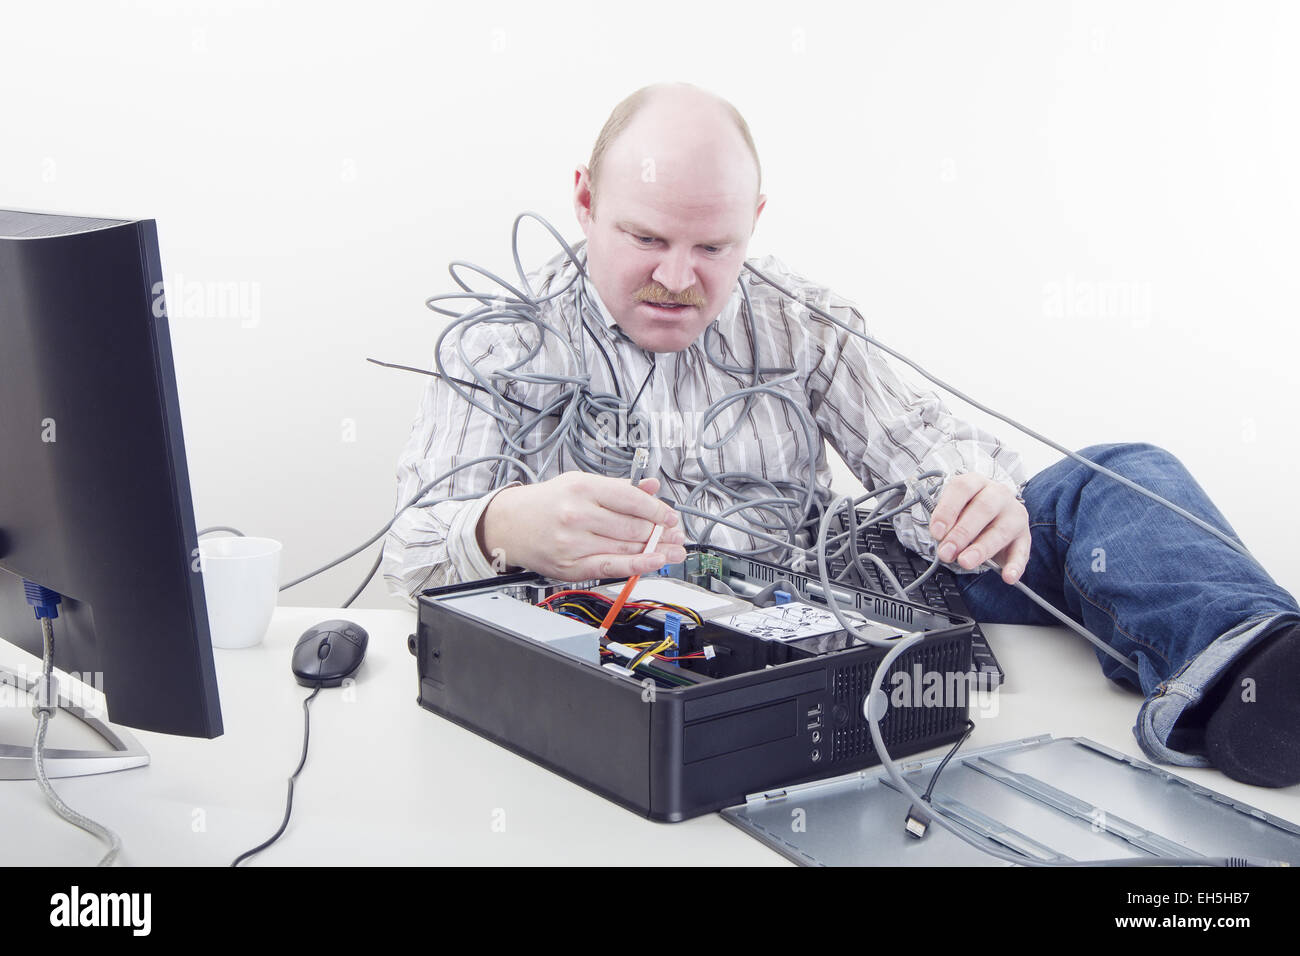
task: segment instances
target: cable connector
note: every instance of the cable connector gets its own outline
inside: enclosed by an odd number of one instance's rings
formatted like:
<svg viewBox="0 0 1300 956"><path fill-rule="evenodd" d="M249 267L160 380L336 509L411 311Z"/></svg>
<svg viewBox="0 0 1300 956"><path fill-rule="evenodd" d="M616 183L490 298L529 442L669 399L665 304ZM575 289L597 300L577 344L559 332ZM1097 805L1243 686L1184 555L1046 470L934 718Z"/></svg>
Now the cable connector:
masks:
<svg viewBox="0 0 1300 956"><path fill-rule="evenodd" d="M929 813L918 804L913 803L910 807L905 822L905 832L911 837L918 840L926 837L932 819Z"/></svg>
<svg viewBox="0 0 1300 956"><path fill-rule="evenodd" d="M906 493L905 499L909 497L914 501L913 507L920 505L925 511L927 519L937 506L937 491L942 488L944 479L929 473L924 473L918 476L902 479Z"/></svg>
<svg viewBox="0 0 1300 956"><path fill-rule="evenodd" d="M681 624L681 616L672 612L667 612L665 616L663 629L664 637L670 639L675 646L679 644Z"/></svg>
<svg viewBox="0 0 1300 956"><path fill-rule="evenodd" d="M23 578L23 584L26 600L33 608L37 619L46 618L56 618L58 614L58 606L61 601L61 595L50 589L29 580Z"/></svg>
<svg viewBox="0 0 1300 956"><path fill-rule="evenodd" d="M645 475L649 461L649 453L647 448L643 447L638 447L634 453L633 466L631 474L631 483L636 487Z"/></svg>

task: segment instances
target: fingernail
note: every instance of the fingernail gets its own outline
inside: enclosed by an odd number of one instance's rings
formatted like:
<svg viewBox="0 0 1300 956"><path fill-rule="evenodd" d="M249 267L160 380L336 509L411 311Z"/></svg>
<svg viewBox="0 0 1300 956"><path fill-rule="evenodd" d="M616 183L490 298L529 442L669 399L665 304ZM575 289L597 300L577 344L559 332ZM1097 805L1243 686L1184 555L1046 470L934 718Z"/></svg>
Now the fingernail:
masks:
<svg viewBox="0 0 1300 956"><path fill-rule="evenodd" d="M956 552L956 546L950 543L942 546L939 552L940 560L944 562L951 562Z"/></svg>
<svg viewBox="0 0 1300 956"><path fill-rule="evenodd" d="M947 531L947 527L945 523L941 521L931 523L930 527L931 535L936 540L941 539Z"/></svg>

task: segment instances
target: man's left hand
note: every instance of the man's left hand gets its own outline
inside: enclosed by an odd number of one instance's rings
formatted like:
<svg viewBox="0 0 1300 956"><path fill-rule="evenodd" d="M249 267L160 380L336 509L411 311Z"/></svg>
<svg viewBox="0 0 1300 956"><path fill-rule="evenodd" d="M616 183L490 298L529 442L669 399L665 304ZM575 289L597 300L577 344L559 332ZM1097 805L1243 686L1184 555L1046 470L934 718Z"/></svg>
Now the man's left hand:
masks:
<svg viewBox="0 0 1300 956"><path fill-rule="evenodd" d="M930 531L938 546L939 559L946 563L956 561L963 569L974 569L992 556L1001 566L1004 583L1014 584L1023 572L1029 558L1031 542L1027 509L1008 486L977 474L951 476L945 482L937 506L931 516Z"/></svg>

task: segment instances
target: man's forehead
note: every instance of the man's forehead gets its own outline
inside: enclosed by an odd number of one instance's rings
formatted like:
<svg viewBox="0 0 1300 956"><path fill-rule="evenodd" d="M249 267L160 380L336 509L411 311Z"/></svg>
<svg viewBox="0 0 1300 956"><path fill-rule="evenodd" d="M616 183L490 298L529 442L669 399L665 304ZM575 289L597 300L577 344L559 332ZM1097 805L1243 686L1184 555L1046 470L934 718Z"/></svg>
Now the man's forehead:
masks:
<svg viewBox="0 0 1300 956"><path fill-rule="evenodd" d="M738 240L751 232L757 205L755 196L744 193L727 192L720 188L704 190L674 188L666 183L615 183L601 196L608 218L616 227L636 234L710 242L720 239Z"/></svg>

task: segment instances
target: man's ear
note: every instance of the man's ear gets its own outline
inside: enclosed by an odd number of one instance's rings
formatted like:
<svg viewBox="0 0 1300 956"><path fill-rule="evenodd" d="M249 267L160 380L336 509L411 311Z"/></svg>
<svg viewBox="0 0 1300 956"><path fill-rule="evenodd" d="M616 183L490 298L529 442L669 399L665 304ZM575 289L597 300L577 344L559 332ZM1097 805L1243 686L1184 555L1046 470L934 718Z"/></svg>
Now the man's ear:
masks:
<svg viewBox="0 0 1300 956"><path fill-rule="evenodd" d="M590 172L585 165L580 165L575 169L574 180L574 204L576 217L584 233L589 239L589 229L592 218L592 198Z"/></svg>
<svg viewBox="0 0 1300 956"><path fill-rule="evenodd" d="M760 193L754 219L754 227L756 227L759 217L765 207L766 200L766 196Z"/></svg>

